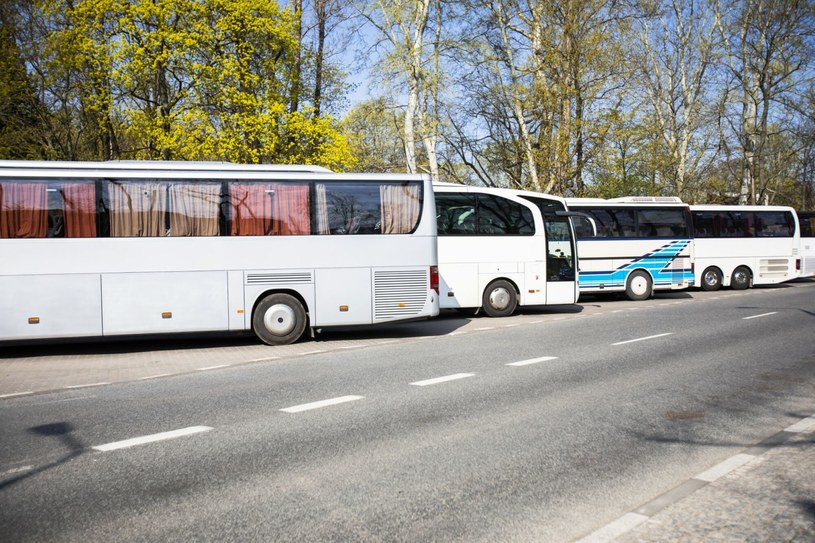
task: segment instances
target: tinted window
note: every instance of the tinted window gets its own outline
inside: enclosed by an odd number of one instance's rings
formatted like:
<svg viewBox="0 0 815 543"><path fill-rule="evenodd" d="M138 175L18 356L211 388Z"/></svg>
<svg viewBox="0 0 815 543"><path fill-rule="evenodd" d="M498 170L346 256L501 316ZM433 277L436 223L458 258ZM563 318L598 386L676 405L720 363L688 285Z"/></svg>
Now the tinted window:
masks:
<svg viewBox="0 0 815 543"><path fill-rule="evenodd" d="M389 182L377 183L349 181L336 183L316 183L314 187L314 233L335 235L354 234L405 234L413 232L417 228L421 216L422 194L422 184L417 182Z"/></svg>
<svg viewBox="0 0 815 543"><path fill-rule="evenodd" d="M597 238L607 238L636 237L635 211L631 209L590 208L588 209L575 209L575 210L589 215L594 218L597 228ZM584 220L576 221L577 236L580 238L593 238L590 224Z"/></svg>
<svg viewBox="0 0 815 543"><path fill-rule="evenodd" d="M476 198L468 194L446 193L435 193L438 235L477 235Z"/></svg>
<svg viewBox="0 0 815 543"><path fill-rule="evenodd" d="M533 235L535 231L533 214L528 208L517 202L492 195L478 194L478 234L483 235Z"/></svg>
<svg viewBox="0 0 815 543"><path fill-rule="evenodd" d="M794 220L791 212L779 211L760 211L756 213L756 236L761 237L792 237L795 231Z"/></svg>
<svg viewBox="0 0 815 543"><path fill-rule="evenodd" d="M794 220L791 212L777 211L718 211L696 211L692 212L695 236L701 238L729 238L752 237L792 237L794 233Z"/></svg>
<svg viewBox="0 0 815 543"><path fill-rule="evenodd" d="M685 218L685 212L681 209L642 209L637 211L637 227L639 237L688 237L688 230Z"/></svg>

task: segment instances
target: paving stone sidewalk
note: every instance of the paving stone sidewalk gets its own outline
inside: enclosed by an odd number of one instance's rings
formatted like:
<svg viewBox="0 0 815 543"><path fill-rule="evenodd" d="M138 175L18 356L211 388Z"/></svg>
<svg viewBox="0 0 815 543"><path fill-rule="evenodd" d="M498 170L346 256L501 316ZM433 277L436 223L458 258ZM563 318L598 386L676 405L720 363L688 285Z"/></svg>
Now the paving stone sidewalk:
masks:
<svg viewBox="0 0 815 543"><path fill-rule="evenodd" d="M780 443L766 445L763 451L748 462L713 482L699 485L697 489L644 520L637 512L627 514L628 526L622 534L595 533L581 541L613 541L617 543L735 542L771 542L808 543L815 541L815 419L809 418L804 423L805 431L793 434L779 433ZM756 453L759 449L752 449L744 452Z"/></svg>

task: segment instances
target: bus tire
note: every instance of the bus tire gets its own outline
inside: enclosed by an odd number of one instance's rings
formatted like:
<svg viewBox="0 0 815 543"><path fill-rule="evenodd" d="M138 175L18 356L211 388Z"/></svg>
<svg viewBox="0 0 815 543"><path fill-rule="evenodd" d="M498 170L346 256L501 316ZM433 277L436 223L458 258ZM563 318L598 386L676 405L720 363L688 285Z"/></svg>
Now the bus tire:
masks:
<svg viewBox="0 0 815 543"><path fill-rule="evenodd" d="M722 273L717 267L710 267L705 269L701 277L701 286L704 291L716 291L720 289L722 285Z"/></svg>
<svg viewBox="0 0 815 543"><path fill-rule="evenodd" d="M743 290L748 288L751 283L751 272L746 266L739 266L732 273L730 286L735 290Z"/></svg>
<svg viewBox="0 0 815 543"><path fill-rule="evenodd" d="M496 280L490 284L484 292L482 299L482 303L484 311L489 317L502 317L511 315L517 307L518 301L518 297L513 285L505 280Z"/></svg>
<svg viewBox="0 0 815 543"><path fill-rule="evenodd" d="M307 322L306 311L298 299L288 294L282 293L273 293L263 298L256 307L252 319L253 330L260 340L269 345L284 345L296 342L304 333Z"/></svg>
<svg viewBox="0 0 815 543"><path fill-rule="evenodd" d="M652 293L653 283L651 277L648 273L641 270L637 270L629 274L626 284L626 288L625 291L626 295L630 300L637 301L645 300L651 297Z"/></svg>

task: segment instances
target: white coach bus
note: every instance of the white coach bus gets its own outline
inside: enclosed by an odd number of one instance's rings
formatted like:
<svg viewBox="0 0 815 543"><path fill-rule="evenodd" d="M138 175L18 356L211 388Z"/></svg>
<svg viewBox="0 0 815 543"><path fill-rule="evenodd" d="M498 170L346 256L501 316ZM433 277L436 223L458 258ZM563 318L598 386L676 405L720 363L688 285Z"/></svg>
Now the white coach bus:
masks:
<svg viewBox="0 0 815 543"><path fill-rule="evenodd" d="M576 303L578 297L574 237L562 199L529 192L441 183L434 185L437 219L441 308L481 311L492 317L509 316L520 306ZM552 209L550 220L545 219L541 208Z"/></svg>
<svg viewBox="0 0 815 543"><path fill-rule="evenodd" d="M431 317L439 313L435 209L432 186L427 176L336 174L320 167L158 162L109 162L89 163L0 161L0 341L163 333L252 330L266 344L286 344L298 340L308 328L370 324Z"/></svg>
<svg viewBox="0 0 815 543"><path fill-rule="evenodd" d="M597 229L594 233L587 221L575 219L580 267L579 288L582 293L624 292L630 300L643 300L651 297L654 291L684 289L694 284L692 227L689 206L676 197L626 197L613 199L566 198L567 209L593 218Z"/></svg>
<svg viewBox="0 0 815 543"><path fill-rule="evenodd" d="M797 217L793 208L782 206L696 205L691 205L694 228L697 285L706 290L717 290L722 287L745 289L751 286L773 284L794 279L800 274L800 232Z"/></svg>

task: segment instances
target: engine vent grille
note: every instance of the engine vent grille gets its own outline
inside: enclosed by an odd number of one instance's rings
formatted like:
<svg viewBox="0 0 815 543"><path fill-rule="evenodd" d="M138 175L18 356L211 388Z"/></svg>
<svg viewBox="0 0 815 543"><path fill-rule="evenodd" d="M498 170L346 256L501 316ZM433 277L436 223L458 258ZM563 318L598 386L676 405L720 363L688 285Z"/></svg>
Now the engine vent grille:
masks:
<svg viewBox="0 0 815 543"><path fill-rule="evenodd" d="M762 259L760 262L760 271L762 274L767 273L771 274L776 273L785 273L789 272L789 261L786 259Z"/></svg>
<svg viewBox="0 0 815 543"><path fill-rule="evenodd" d="M429 270L410 270L378 271L374 270L374 322L406 318L420 315L425 306L428 297L429 285Z"/></svg>

